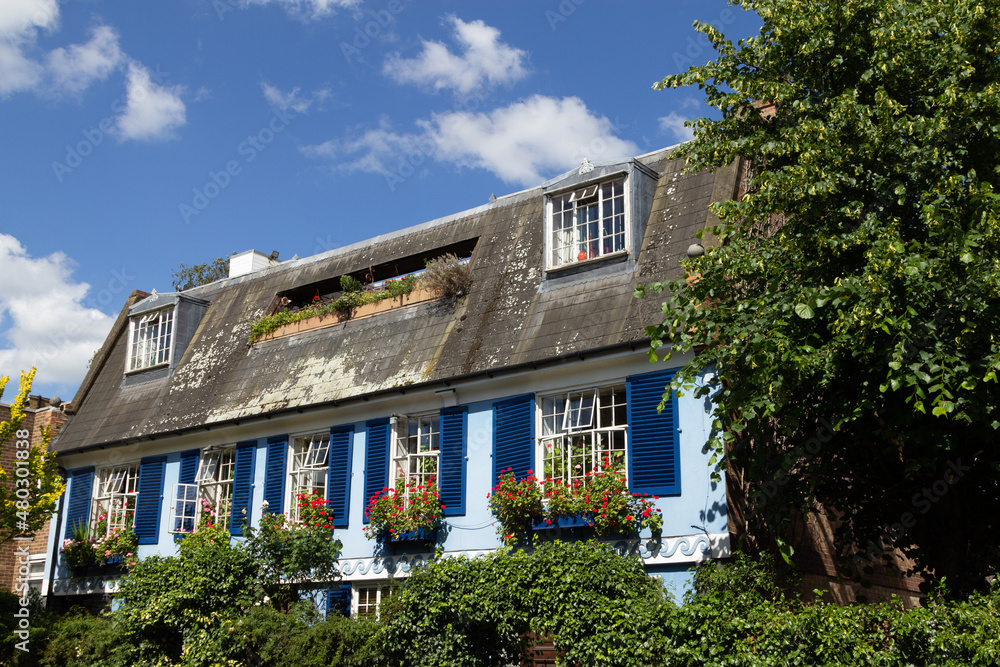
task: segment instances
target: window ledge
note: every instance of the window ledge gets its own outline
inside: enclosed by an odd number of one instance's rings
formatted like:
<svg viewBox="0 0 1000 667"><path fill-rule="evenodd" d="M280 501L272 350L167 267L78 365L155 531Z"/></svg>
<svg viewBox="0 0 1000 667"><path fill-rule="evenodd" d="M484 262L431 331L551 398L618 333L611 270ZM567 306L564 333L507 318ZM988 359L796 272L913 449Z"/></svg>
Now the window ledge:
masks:
<svg viewBox="0 0 1000 667"><path fill-rule="evenodd" d="M126 370L124 375L128 376L140 374L149 371L157 369L164 368L168 367L170 362L166 361L161 363L131 370Z"/></svg>
<svg viewBox="0 0 1000 667"><path fill-rule="evenodd" d="M263 336L253 344L279 339L297 334L329 327L345 322L368 318L386 312L410 306L437 300L439 299L432 291L424 289L415 289L410 294L383 300L379 302L357 307L349 317L335 313L310 318L279 327L274 331Z"/></svg>
<svg viewBox="0 0 1000 667"><path fill-rule="evenodd" d="M545 269L547 273L557 273L581 267L599 264L614 259L628 256L628 251L624 249L585 260L579 260L556 266L550 266Z"/></svg>

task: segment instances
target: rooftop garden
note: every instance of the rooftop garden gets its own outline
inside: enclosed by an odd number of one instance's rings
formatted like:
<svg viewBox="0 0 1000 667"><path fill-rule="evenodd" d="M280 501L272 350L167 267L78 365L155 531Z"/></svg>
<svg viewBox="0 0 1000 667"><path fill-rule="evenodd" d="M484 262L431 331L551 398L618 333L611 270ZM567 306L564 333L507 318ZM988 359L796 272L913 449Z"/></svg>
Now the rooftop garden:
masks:
<svg viewBox="0 0 1000 667"><path fill-rule="evenodd" d="M253 344L284 326L312 318L336 315L342 320L351 318L359 307L409 295L418 289L428 290L437 298L456 298L462 294L468 278L469 258L461 259L452 253L448 253L428 261L424 269L384 280L365 283L350 275L340 276L340 291L322 294L318 291L307 301L296 301L283 296L278 299L275 310L252 321L249 342Z"/></svg>

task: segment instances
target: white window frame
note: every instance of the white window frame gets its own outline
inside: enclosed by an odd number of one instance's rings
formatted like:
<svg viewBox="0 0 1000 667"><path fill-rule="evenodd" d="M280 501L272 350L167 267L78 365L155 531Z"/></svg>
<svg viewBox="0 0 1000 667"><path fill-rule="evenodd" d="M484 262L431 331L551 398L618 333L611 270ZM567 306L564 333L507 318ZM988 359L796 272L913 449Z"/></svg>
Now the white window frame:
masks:
<svg viewBox="0 0 1000 667"><path fill-rule="evenodd" d="M29 588L37 591L40 596L45 596L48 592L48 583L45 577L46 553L40 553L38 554L29 554L28 559L28 574L25 581ZM40 571L35 570L40 564Z"/></svg>
<svg viewBox="0 0 1000 667"><path fill-rule="evenodd" d="M571 190L554 193L546 196L545 253L545 266L549 270L562 268L619 255L627 254L631 239L630 222L631 197L628 174L619 174L605 180L583 184ZM579 202L596 199L596 220L586 220L582 218L583 210ZM610 198L606 190L606 184L612 187ZM561 229L556 227L557 214L560 218ZM620 211L615 211L616 202L620 203ZM622 190L619 194L614 191L616 185ZM590 234L596 230L596 237ZM561 231L563 238L557 238ZM581 259L580 254L587 255Z"/></svg>
<svg viewBox="0 0 1000 667"><path fill-rule="evenodd" d="M133 524L138 492L139 461L100 468L96 472L92 492L88 529L93 537L104 537L110 535L114 529L123 529ZM99 517L107 512L107 524L103 535L96 534L97 525L100 521ZM127 520L130 515L133 521Z"/></svg>
<svg viewBox="0 0 1000 667"><path fill-rule="evenodd" d="M351 619L367 618L373 615L377 621L380 614L380 606L383 601L397 594L400 587L398 583L388 580L375 580L352 583ZM372 593L376 597L373 604L371 597ZM361 602L364 595L364 604ZM374 606L374 612L371 611Z"/></svg>
<svg viewBox="0 0 1000 667"><path fill-rule="evenodd" d="M289 509L288 516L291 521L299 521L298 493L319 491L324 499L328 500L328 488L330 432L328 431L303 434L292 437L289 449L287 506Z"/></svg>
<svg viewBox="0 0 1000 667"><path fill-rule="evenodd" d="M615 469L627 470L628 461L627 393L624 379L604 384L573 388L539 395L536 401L536 428L535 473L538 480L557 479L569 484L584 480L587 473L602 470L602 461L605 456L613 460Z"/></svg>
<svg viewBox="0 0 1000 667"><path fill-rule="evenodd" d="M440 469L441 420L439 411L415 415L395 415L391 418L393 438L390 469L390 488L395 488L397 480L402 480L405 486L411 483L426 486L432 479L439 490L441 486Z"/></svg>
<svg viewBox="0 0 1000 667"><path fill-rule="evenodd" d="M174 337L174 308L171 306L133 316L130 321L126 360L126 372L132 372L172 363L172 356Z"/></svg>
<svg viewBox="0 0 1000 667"><path fill-rule="evenodd" d="M169 532L177 534L189 533L196 529L203 517L206 502L210 504L215 511L214 523L229 528L231 520L235 466L235 445L201 450L194 483L174 483L173 488L169 525Z"/></svg>

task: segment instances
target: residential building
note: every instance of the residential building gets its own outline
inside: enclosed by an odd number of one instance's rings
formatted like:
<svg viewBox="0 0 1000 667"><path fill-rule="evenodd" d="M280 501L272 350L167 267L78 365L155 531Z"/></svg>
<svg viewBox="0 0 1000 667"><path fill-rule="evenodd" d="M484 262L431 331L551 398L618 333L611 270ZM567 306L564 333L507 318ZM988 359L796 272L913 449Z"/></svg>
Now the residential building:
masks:
<svg viewBox="0 0 1000 667"><path fill-rule="evenodd" d="M195 526L206 502L238 535L244 517L257 526L263 511L296 513L295 492L314 490L327 498L342 549L341 579L331 590L329 605L357 615L375 613L390 579L405 579L413 566L435 555L482 554L502 546L486 498L502 470L572 481L610 456L624 465L632 492L654 494L665 521L660 539L647 532L611 540L618 549L639 554L648 572L680 590L690 582L692 564L730 555L725 485L711 483L709 457L703 448L711 427L705 398L673 397L657 411L665 387L685 357L651 365L644 327L662 321L661 301L634 299L635 286L682 276L681 264L700 230L713 223L708 204L734 196L737 170L684 174L684 163L663 150L634 158L584 164L537 187L494 199L475 208L310 257L285 261L253 251L234 259L229 278L177 293L132 293L73 402L76 410L55 445L69 478L63 509L50 531L50 544L58 544L79 524L107 514L106 528L134 523L140 557L175 553L175 538ZM251 342L251 322L263 315L335 297L342 292L342 277L378 285L422 270L427 261L452 253L469 267L465 293L454 299L414 293L342 319L332 315L286 327ZM441 492L445 517L435 542L412 549L368 540L363 533L367 500L398 479L426 482L433 476ZM63 598L99 600L116 590L119 572L74 578L61 561L48 566L52 594Z"/></svg>
<svg viewBox="0 0 1000 667"><path fill-rule="evenodd" d="M46 564L50 553L48 539L50 528L48 520L42 528L27 540L7 543L0 548L0 581L5 590L21 592L22 579L44 599L48 594L48 582L45 577ZM50 438L55 438L66 421L66 407L59 397L47 398L35 395L29 395L24 406L21 428L30 432L28 440L34 447L44 442L43 433L47 431ZM9 476L6 483L12 489L16 479L14 475L16 446L13 438L0 449L0 466ZM11 416L10 405L0 403L0 422L9 421ZM22 552L27 549L27 563L21 562L25 557ZM7 390L16 389L16 384Z"/></svg>

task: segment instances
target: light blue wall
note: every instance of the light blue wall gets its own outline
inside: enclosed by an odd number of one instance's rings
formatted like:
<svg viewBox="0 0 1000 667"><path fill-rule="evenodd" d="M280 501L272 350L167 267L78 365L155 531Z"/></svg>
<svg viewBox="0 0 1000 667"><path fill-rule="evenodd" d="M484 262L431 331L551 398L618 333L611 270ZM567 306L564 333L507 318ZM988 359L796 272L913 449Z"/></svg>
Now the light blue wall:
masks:
<svg viewBox="0 0 1000 667"><path fill-rule="evenodd" d="M723 485L710 483L709 455L702 450L711 426L706 401L689 395L677 399L680 454L681 496L660 498L657 505L662 511L664 522L663 537L725 533L727 528L725 491ZM493 400L470 403L468 407L467 436L466 512L464 516L445 517L445 529L440 532L439 543L447 551L478 551L501 547L488 507L487 496L492 487ZM337 529L336 535L343 543L342 558L368 558L378 555L387 555L363 535L363 514L368 500L365 496L365 455L366 431L364 422L356 422L354 435L348 529ZM161 509L158 544L139 546L139 557L176 554L174 536L169 532L172 491L180 473L180 450L167 455ZM266 436L257 440L250 513L253 526L258 527L262 509L266 456ZM664 572L664 576L681 590L690 583L687 565ZM64 527L60 526L58 534L50 530L50 538L61 542ZM70 572L61 567L57 577L68 577Z"/></svg>
<svg viewBox="0 0 1000 667"><path fill-rule="evenodd" d="M678 414L682 495L659 498L656 506L662 510L664 522L662 536L667 537L708 533L723 533L727 531L726 500L723 484L710 482L709 454L702 451L711 426L704 399L696 399L689 394L678 398ZM470 404L468 416L468 464L466 482L466 515L446 517L442 540L439 536L439 543L447 551L470 551L499 548L501 543L492 524L494 520L488 508L487 493L491 491L493 483L492 443L493 439L492 400ZM355 427L352 473L349 528L336 531L344 546L343 558L365 558L375 556L375 544L363 536L363 513L368 500L364 495L365 443L365 424L359 422ZM640 536L650 537L648 529Z"/></svg>

